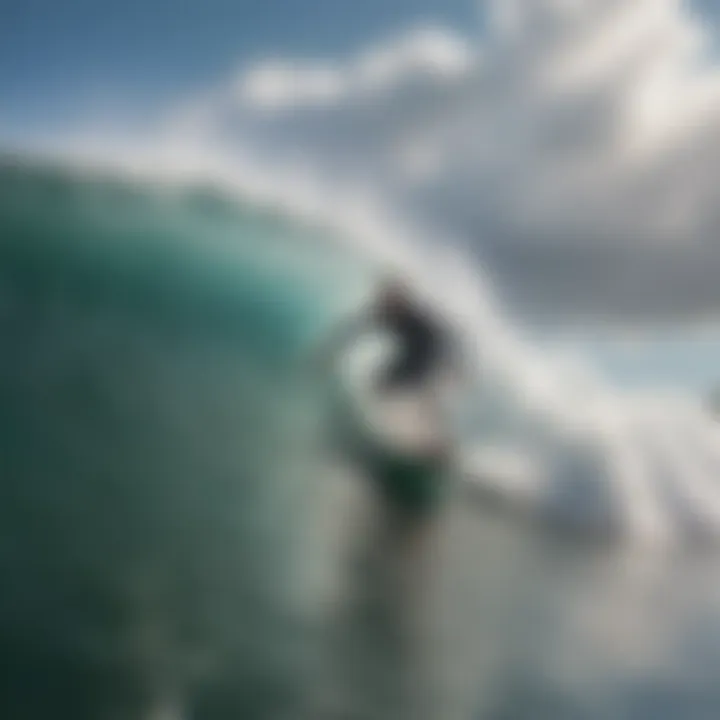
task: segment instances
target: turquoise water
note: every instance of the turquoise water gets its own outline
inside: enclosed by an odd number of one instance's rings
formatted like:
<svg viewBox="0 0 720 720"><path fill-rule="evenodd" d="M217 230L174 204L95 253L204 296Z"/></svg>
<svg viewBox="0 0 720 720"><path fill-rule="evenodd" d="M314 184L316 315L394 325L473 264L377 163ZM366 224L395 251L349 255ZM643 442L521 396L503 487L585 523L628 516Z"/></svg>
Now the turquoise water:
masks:
<svg viewBox="0 0 720 720"><path fill-rule="evenodd" d="M714 556L631 553L542 532L526 518L510 520L478 507L458 493L427 526L407 528L383 514L356 473L332 464L322 449L322 396L304 371L308 351L331 318L353 304L368 282L363 263L316 230L225 197L217 188L171 188L87 173L7 161L0 165L0 454L0 718L11 720L228 720L240 718L571 720L702 720L717 716L720 629Z"/></svg>
<svg viewBox="0 0 720 720"><path fill-rule="evenodd" d="M191 691L200 697L211 684L237 708L285 702L296 682L286 668L291 657L299 522L310 469L302 439L309 435L307 393L292 371L323 315L321 284L292 268L290 233L277 218L238 207L207 192L165 192L112 179L80 178L68 172L7 164L0 171L0 328L3 350L0 360L0 453L3 458L0 544L2 665L9 682L5 717L50 717L110 717L116 705L132 718L140 705ZM268 246L266 252L250 254L250 244Z"/></svg>

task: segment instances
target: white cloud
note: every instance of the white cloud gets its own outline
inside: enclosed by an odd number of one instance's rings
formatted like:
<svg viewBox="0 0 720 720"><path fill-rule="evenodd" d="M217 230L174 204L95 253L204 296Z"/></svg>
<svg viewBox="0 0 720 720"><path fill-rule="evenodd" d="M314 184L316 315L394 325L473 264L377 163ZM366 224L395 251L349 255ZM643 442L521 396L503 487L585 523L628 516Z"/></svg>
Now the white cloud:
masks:
<svg viewBox="0 0 720 720"><path fill-rule="evenodd" d="M261 65L242 77L239 86L239 95L242 103L258 110L270 109L275 110L299 105L304 103L313 104L339 100L345 90L343 78L340 72L333 68L322 65L301 67L296 67L291 63L272 61Z"/></svg>
<svg viewBox="0 0 720 720"><path fill-rule="evenodd" d="M359 98L371 99L375 94L396 89L406 82L411 82L419 76L449 78L464 72L469 65L470 53L466 44L453 35L432 27L425 27L408 34L395 42L372 48L346 63L302 62L272 59L241 73L238 84L239 92L238 97L239 105L250 112L282 109L289 111L307 107L327 107L333 103L350 102Z"/></svg>
<svg viewBox="0 0 720 720"><path fill-rule="evenodd" d="M720 291L687 286L689 270L672 271L678 248L683 252L682 267L713 266L702 281L710 283L720 269L720 247L715 236L720 199L720 70L703 64L707 41L702 27L679 0L500 0L490 3L491 28L481 47L440 28L425 27L344 60L313 62L274 59L246 69L207 98L197 99L173 121L196 141L208 141L230 153L233 148L251 148L267 165L304 167L333 187L341 182L364 187L415 220L478 245L517 303L560 312L560 307L583 309L591 300L577 297L584 283L555 282L566 272L585 273L594 295L589 310L654 314L655 294L642 294L657 270L679 296L687 291L693 302L678 298L678 313L720 311ZM617 284L609 277L605 296L594 253L600 253L608 267L630 260L639 277ZM674 313L672 297L658 304L657 314ZM591 254L564 257L556 248Z"/></svg>

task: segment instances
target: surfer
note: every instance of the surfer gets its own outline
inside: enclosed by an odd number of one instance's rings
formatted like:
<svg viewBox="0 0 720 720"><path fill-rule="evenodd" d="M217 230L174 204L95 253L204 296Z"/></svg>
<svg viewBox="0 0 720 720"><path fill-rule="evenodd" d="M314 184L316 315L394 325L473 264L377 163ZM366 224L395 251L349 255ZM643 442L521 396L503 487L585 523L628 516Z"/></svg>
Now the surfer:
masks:
<svg viewBox="0 0 720 720"><path fill-rule="evenodd" d="M457 385L458 357L449 326L423 304L406 284L395 278L383 281L372 301L364 310L338 326L324 345L321 355L324 364L330 359L335 360L347 346L357 341L367 332L390 336L396 347L390 360L379 365L370 376L371 403L380 414L376 416L384 430L368 430L367 419L344 431L340 425L340 444L368 473L392 504L406 510L432 507L442 486L437 479L452 457L452 436L448 414L450 393Z"/></svg>
<svg viewBox="0 0 720 720"><path fill-rule="evenodd" d="M442 408L443 381L455 372L457 355L450 328L403 281L393 277L383 281L366 307L336 327L323 344L318 359L324 368L367 334L389 336L396 348L391 358L377 366L370 377L371 409L358 420L353 411L365 405L363 397L350 399L350 413L343 394L330 434L356 476L370 481L358 486L362 493L352 508L353 523L342 524L350 534L350 555L343 571L345 592L336 627L340 630L328 649L329 685L339 691L339 711L333 706L327 717L342 713L342 697L389 697L394 717L422 718L434 702L432 683L425 666L432 663L432 628L433 577L441 558L440 530L446 514L437 511L447 486L449 466L453 456L450 428ZM374 650L394 653L391 667L376 676L368 673L379 666ZM351 388L350 394L364 396L363 389ZM397 405L411 412L394 413ZM380 418L379 428L371 423Z"/></svg>
<svg viewBox="0 0 720 720"><path fill-rule="evenodd" d="M368 330L389 334L396 346L396 353L390 362L379 370L372 385L377 393L415 392L420 393L426 391L431 385L456 368L454 347L447 327L415 298L409 288L402 282L393 278L384 282L367 311L340 326L328 345L329 354L334 356Z"/></svg>

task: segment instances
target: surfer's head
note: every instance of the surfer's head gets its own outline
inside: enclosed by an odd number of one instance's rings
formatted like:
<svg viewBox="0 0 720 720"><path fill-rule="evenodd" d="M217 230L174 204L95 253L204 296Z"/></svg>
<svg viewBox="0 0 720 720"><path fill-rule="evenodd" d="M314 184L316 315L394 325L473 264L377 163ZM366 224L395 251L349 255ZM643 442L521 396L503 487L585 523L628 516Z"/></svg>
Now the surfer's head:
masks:
<svg viewBox="0 0 720 720"><path fill-rule="evenodd" d="M385 310L405 309L413 305L413 294L409 286L399 278L393 276L382 281L377 296L378 305Z"/></svg>

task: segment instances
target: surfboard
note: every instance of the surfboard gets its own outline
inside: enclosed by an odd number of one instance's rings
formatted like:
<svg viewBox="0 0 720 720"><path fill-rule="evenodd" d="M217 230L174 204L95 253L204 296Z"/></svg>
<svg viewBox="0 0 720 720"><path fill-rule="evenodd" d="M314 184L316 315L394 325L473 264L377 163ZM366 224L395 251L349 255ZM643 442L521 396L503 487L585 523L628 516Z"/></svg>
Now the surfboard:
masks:
<svg viewBox="0 0 720 720"><path fill-rule="evenodd" d="M430 399L422 392L381 396L368 389L349 388L345 385L337 398L334 420L334 431L344 455L358 467L388 503L401 510L416 513L431 512L441 501L448 485L452 462L452 443Z"/></svg>
<svg viewBox="0 0 720 720"><path fill-rule="evenodd" d="M372 387L372 362L358 364L347 373L335 375L331 384L334 410L331 414L334 445L344 459L362 472L388 503L400 509L415 512L428 512L439 506L452 487L477 506L525 511L534 505L543 490L543 484L538 474L540 463L528 456L524 448L505 445L486 439L481 443L456 440L453 433L453 389L442 386L441 380L415 392L379 394Z"/></svg>

